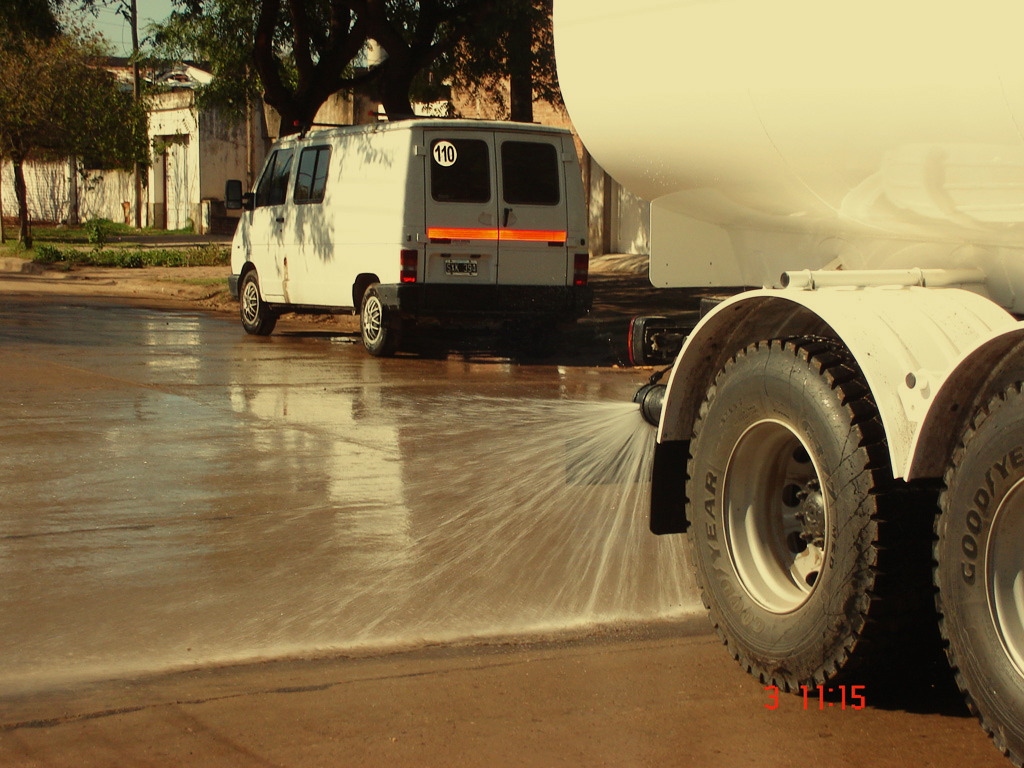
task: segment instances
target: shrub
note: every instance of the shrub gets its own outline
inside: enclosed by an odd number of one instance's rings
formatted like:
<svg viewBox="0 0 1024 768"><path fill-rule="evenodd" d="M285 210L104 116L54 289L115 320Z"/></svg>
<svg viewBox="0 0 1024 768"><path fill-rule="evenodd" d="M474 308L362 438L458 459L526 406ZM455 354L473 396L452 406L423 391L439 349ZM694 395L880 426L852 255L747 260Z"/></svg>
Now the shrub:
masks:
<svg viewBox="0 0 1024 768"><path fill-rule="evenodd" d="M144 266L142 254L138 251L127 251L119 254L117 261L117 266L124 268L141 268Z"/></svg>
<svg viewBox="0 0 1024 768"><path fill-rule="evenodd" d="M51 264L65 260L65 253L60 249L55 246L47 244L37 244L34 249L33 262L43 264Z"/></svg>
<svg viewBox="0 0 1024 768"><path fill-rule="evenodd" d="M102 218L88 220L83 226L86 231L88 242L98 247L105 244L109 234L114 225L110 220Z"/></svg>

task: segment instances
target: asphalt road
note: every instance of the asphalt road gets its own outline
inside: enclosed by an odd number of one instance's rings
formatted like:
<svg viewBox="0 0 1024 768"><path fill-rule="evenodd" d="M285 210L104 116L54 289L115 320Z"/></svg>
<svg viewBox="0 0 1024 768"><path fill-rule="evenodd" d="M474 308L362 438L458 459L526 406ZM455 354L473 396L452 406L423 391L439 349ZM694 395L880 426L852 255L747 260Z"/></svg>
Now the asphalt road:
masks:
<svg viewBox="0 0 1024 768"><path fill-rule="evenodd" d="M955 695L895 676L859 689L866 706L787 695L773 696L729 659L700 614L683 539L650 537L644 514L651 433L627 402L643 373L570 364L522 365L483 354L380 360L369 358L350 335L286 325L270 339L248 339L233 321L194 312L166 312L84 299L11 294L0 305L0 685L0 765L397 765L1000 766L1005 764Z"/></svg>

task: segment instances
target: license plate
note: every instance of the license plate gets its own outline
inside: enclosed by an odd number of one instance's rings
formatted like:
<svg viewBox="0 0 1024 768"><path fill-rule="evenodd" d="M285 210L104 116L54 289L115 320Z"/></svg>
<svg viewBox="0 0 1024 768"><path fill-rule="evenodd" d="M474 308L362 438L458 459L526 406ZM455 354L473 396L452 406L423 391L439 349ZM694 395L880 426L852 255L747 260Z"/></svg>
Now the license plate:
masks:
<svg viewBox="0 0 1024 768"><path fill-rule="evenodd" d="M471 260L463 260L449 259L445 261L445 275L452 275L476 276L478 273L478 266L476 262Z"/></svg>

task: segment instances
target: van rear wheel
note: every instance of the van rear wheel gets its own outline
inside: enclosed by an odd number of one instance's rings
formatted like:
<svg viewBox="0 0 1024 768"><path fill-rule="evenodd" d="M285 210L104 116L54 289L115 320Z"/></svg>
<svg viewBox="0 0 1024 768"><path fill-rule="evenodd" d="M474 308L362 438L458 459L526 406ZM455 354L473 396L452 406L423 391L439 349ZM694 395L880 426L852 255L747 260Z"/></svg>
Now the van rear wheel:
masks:
<svg viewBox="0 0 1024 768"><path fill-rule="evenodd" d="M360 318L360 327L362 340L367 352L376 357L385 357L393 355L398 349L400 338L400 323L385 306L379 295L378 284L373 284L366 289L362 300Z"/></svg>
<svg viewBox="0 0 1024 768"><path fill-rule="evenodd" d="M253 269L246 273L242 280L239 292L241 322L246 332L253 335L270 335L275 327L278 317L278 313L269 307L262 297L256 271Z"/></svg>

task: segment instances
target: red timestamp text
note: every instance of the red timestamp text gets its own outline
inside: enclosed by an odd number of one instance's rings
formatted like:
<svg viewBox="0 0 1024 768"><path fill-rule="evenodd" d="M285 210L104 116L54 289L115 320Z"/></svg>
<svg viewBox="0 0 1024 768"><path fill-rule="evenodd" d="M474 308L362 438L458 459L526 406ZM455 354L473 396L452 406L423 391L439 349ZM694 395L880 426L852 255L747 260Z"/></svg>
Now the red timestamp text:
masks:
<svg viewBox="0 0 1024 768"><path fill-rule="evenodd" d="M824 687L810 688L805 685L801 685L804 710L813 709L825 710L830 709L851 709L858 710L866 708L866 701L863 685ZM777 709L780 703L778 686L771 685L764 687L769 696L769 700L764 707L771 710Z"/></svg>

